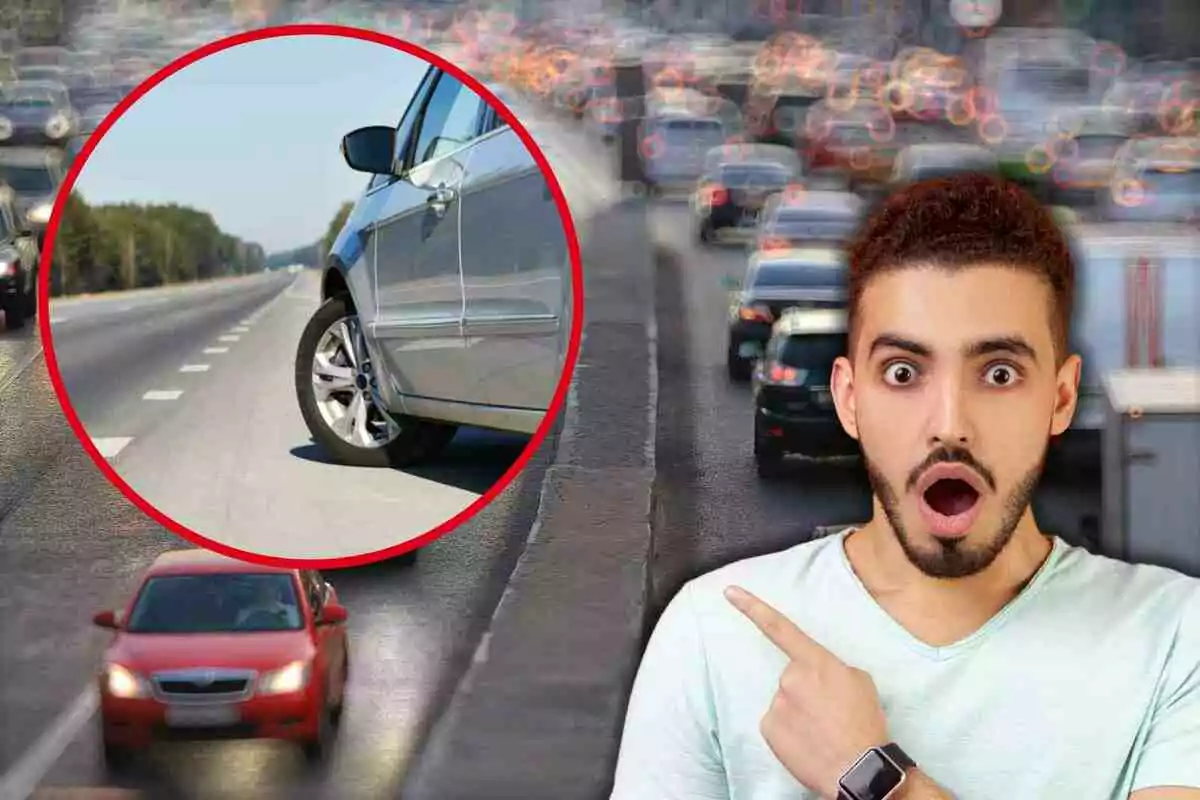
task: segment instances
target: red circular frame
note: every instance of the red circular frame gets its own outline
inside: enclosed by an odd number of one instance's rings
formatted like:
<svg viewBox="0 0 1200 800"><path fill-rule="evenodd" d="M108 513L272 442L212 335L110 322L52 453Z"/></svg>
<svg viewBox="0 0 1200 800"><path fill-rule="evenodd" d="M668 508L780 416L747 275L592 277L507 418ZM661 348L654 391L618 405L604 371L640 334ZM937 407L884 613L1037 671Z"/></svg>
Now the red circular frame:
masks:
<svg viewBox="0 0 1200 800"><path fill-rule="evenodd" d="M479 513L500 495L526 466L547 436L564 404L579 354L584 315L583 278L579 239L564 192L543 152L514 114L478 80L444 58L417 45L379 32L333 24L290 24L246 31L211 42L172 61L138 85L105 117L85 143L60 186L49 221L39 268L38 304L39 326L51 383L70 426L87 453L110 482L143 513L183 539L220 554L256 564L288 568L341 569L376 563L420 548L444 536ZM456 515L418 537L390 547L360 555L322 559L293 559L248 552L210 539L173 520L135 491L99 452L72 405L58 367L49 318L49 294L53 247L62 212L82 168L97 144L117 120L144 95L174 73L208 56L245 43L298 35L338 36L376 43L413 55L447 72L487 100L519 136L539 166L549 186L563 223L571 264L572 322L566 359L548 411L521 455L489 490Z"/></svg>

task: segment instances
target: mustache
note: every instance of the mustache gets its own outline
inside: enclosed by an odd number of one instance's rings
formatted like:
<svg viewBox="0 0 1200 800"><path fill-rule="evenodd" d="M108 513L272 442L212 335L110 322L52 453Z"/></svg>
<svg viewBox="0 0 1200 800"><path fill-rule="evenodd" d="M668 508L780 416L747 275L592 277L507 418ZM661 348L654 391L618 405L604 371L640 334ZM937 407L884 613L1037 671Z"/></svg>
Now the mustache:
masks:
<svg viewBox="0 0 1200 800"><path fill-rule="evenodd" d="M934 466L943 463L956 463L964 465L979 475L991 491L996 491L996 485L994 474L984 465L976 459L968 449L959 447L941 447L929 453L922 463L912 470L906 482L907 491L913 491L924 473Z"/></svg>

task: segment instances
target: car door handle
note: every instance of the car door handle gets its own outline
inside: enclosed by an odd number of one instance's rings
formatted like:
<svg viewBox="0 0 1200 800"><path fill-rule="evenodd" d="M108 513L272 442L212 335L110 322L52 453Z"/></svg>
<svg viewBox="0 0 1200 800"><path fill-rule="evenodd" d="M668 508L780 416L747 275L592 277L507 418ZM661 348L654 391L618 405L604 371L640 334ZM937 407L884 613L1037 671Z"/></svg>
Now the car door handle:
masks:
<svg viewBox="0 0 1200 800"><path fill-rule="evenodd" d="M444 213L449 204L456 199L456 192L452 188L442 185L427 197L427 204L433 207L439 214Z"/></svg>

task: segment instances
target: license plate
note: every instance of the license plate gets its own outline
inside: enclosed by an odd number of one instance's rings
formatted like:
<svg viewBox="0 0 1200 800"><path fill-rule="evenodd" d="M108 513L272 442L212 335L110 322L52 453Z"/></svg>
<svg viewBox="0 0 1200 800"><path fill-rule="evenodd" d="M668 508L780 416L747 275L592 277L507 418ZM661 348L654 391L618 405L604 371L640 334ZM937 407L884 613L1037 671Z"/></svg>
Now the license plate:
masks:
<svg viewBox="0 0 1200 800"><path fill-rule="evenodd" d="M172 727L189 728L219 727L236 724L240 719L239 706L232 704L205 706L169 706L166 710L166 724Z"/></svg>
<svg viewBox="0 0 1200 800"><path fill-rule="evenodd" d="M761 344L754 342L744 342L739 345L738 352L739 356L743 358L751 358L758 357L762 351Z"/></svg>

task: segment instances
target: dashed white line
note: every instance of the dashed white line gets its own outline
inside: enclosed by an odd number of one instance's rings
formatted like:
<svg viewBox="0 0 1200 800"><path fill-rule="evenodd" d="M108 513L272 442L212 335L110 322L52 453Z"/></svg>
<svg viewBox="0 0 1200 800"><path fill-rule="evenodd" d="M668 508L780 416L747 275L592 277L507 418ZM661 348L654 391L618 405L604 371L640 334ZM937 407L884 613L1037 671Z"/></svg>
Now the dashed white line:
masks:
<svg viewBox="0 0 1200 800"><path fill-rule="evenodd" d="M94 687L88 686L55 720L50 727L17 761L0 779L0 800L25 800L36 791L38 785L93 715L98 707L98 697Z"/></svg>
<svg viewBox="0 0 1200 800"><path fill-rule="evenodd" d="M142 400L155 401L170 401L178 399L184 392L181 390L152 390L146 392L143 396Z"/></svg>
<svg viewBox="0 0 1200 800"><path fill-rule="evenodd" d="M243 325L243 326L236 327L231 330L231 333L237 334L241 334L248 333L250 329L249 327Z"/></svg>
<svg viewBox="0 0 1200 800"><path fill-rule="evenodd" d="M210 365L206 364L188 364L182 366L179 371L182 373L196 373L205 372L210 369Z"/></svg>
<svg viewBox="0 0 1200 800"><path fill-rule="evenodd" d="M132 437L102 437L92 439L93 444L102 456L107 459L114 458L133 440Z"/></svg>
<svg viewBox="0 0 1200 800"><path fill-rule="evenodd" d="M68 321L69 317L56 316L52 315L50 318L50 323L53 325L60 324L64 322Z"/></svg>
<svg viewBox="0 0 1200 800"><path fill-rule="evenodd" d="M236 342L240 341L240 335L223 335L217 338L219 341L228 342Z"/></svg>
<svg viewBox="0 0 1200 800"><path fill-rule="evenodd" d="M229 352L229 347L208 347L203 350L203 354L221 354Z"/></svg>

